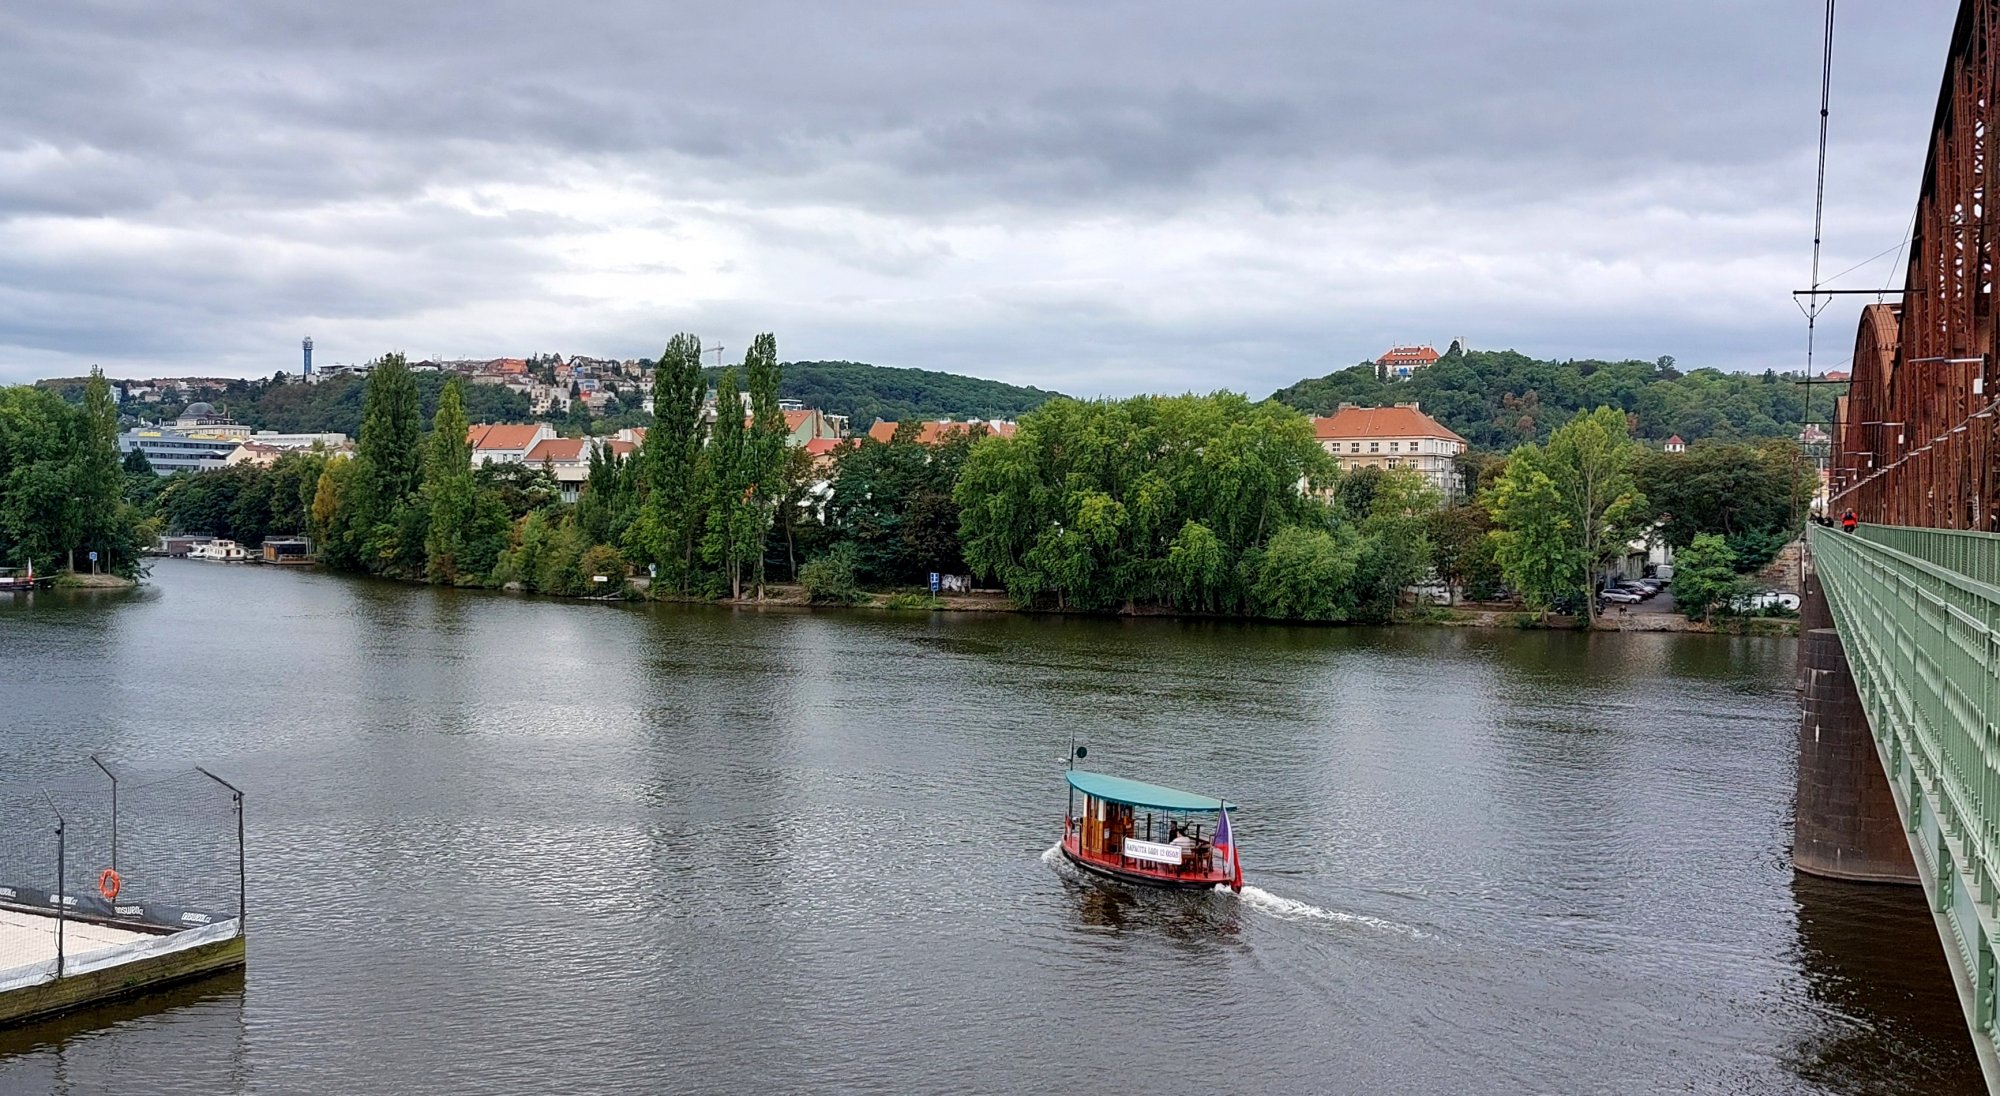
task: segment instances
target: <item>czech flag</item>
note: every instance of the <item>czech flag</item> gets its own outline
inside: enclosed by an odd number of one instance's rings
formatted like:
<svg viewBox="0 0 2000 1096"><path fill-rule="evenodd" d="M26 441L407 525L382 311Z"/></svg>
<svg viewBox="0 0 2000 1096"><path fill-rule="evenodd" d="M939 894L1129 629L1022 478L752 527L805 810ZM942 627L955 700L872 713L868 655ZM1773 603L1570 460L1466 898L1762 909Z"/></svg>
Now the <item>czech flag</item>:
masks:
<svg viewBox="0 0 2000 1096"><path fill-rule="evenodd" d="M1226 856L1226 861L1233 875L1231 886L1233 890L1240 891L1243 885L1243 880L1240 863L1235 850L1228 812L1226 806L1221 809L1219 821L1215 830L1212 843L1214 848Z"/></svg>

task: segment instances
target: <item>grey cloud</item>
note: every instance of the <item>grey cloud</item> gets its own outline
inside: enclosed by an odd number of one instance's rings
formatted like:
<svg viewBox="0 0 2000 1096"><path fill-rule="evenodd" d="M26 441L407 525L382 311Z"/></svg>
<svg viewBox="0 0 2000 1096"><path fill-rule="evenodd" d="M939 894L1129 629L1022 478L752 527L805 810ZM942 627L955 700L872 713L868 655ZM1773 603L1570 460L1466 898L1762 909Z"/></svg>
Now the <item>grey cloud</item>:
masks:
<svg viewBox="0 0 2000 1096"><path fill-rule="evenodd" d="M1626 353L1757 366L1798 356L1801 334L1786 294L1803 275L1817 88L1817 13L1796 6L1552 0L1307 4L893 2L860 8L787 0L707 4L363 1L314 6L192 1L12 5L0 21L0 242L66 225L81 243L67 255L0 253L0 376L54 359L252 363L310 321L422 344L489 329L548 348L558 333L650 346L683 321L790 329L817 355L969 369L1063 387L1144 388L1152 377L1207 377L1257 390L1350 361L1390 337L1469 335L1553 354ZM1906 224L1954 4L1924 1L1842 12L1829 244L1833 269L1887 246ZM549 287L575 261L555 241L601 229L588 209L468 215L436 192L607 181L655 196L654 230L728 228L751 250L725 259L596 257L602 271L712 272L736 288L695 289L665 317L657 305ZM1419 300L1392 275L1411 254L1456 250L1469 269L1512 264L1546 279L1585 264L1759 269L1753 283L1656 274L1643 308L1621 298L1523 302L1493 279L1436 277ZM1244 239L1194 286L1195 260L1134 246L1107 283L1101 257L1071 250L1103 224L1128 243L1186 227ZM570 305L567 332L517 332L525 299ZM175 251L103 243L105 223L190 241ZM1770 307L1709 300L1752 283ZM1298 225L1296 234L1253 228L1250 218ZM977 249L954 240L997 228ZM1046 353L1044 330L1070 350Z"/></svg>

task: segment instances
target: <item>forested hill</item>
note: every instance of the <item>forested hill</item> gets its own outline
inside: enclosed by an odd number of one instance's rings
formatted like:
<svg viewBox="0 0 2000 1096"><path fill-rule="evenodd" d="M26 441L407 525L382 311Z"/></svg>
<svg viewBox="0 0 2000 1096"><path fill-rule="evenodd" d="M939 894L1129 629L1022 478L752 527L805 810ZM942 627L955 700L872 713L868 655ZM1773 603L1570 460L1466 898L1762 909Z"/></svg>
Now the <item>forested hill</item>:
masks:
<svg viewBox="0 0 2000 1096"><path fill-rule="evenodd" d="M779 395L827 412L848 415L853 430L864 430L878 418L893 420L945 417L1014 418L1060 395L1055 392L960 375L913 368L898 368L843 361L810 361L783 363ZM710 369L709 378L712 384L719 370Z"/></svg>
<svg viewBox="0 0 2000 1096"><path fill-rule="evenodd" d="M1797 436L1805 390L1795 374L1728 373L1712 369L1678 370L1669 356L1655 361L1538 360L1510 350L1459 352L1455 347L1436 364L1400 381L1379 380L1374 363L1365 363L1318 378L1302 380L1273 394L1275 400L1311 413L1328 413L1344 402L1372 407L1411 401L1479 449L1504 450L1528 440L1543 440L1579 410L1611 405L1636 417L1636 435L1655 442L1676 434L1687 440ZM1812 420L1829 421L1834 397L1845 392L1845 385L1814 383Z"/></svg>

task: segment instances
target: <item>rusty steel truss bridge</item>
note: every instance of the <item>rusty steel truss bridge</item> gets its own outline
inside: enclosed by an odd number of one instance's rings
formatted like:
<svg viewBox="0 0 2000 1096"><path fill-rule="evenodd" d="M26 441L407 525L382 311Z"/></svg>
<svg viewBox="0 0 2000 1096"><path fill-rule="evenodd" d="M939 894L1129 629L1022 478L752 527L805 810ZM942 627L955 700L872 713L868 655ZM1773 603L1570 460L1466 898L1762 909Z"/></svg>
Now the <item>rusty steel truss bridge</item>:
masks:
<svg viewBox="0 0 2000 1096"><path fill-rule="evenodd" d="M1995 360L1995 287L2000 215L1994 208L1992 127L2000 97L2000 66L1995 56L2000 0L1963 0L1947 55L1918 198L1903 290L1900 303L1872 303L1861 311L1848 394L1836 401L1828 470L1829 514L1853 510L1862 524L1855 535L1814 527L1801 659L1804 694L1795 862L1804 870L1859 879L1907 878L1923 885L1989 1087L2000 1093L2000 1038L1996 1038L1996 997L2000 991L2000 620L2000 369ZM1855 748L1833 745L1851 721ZM1844 702L1866 717L1847 720L1839 714Z"/></svg>

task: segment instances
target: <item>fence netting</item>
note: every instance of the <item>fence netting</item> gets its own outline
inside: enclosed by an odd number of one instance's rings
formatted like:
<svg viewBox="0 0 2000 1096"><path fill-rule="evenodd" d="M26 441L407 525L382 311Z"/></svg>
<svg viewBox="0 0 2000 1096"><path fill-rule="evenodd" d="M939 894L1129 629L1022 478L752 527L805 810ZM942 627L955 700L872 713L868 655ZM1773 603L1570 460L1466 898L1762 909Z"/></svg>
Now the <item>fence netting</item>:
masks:
<svg viewBox="0 0 2000 1096"><path fill-rule="evenodd" d="M100 950L140 935L199 929L238 918L242 904L239 805L233 790L197 769L142 770L92 762L58 778L29 784L0 784L0 982L33 979L39 966Z"/></svg>

